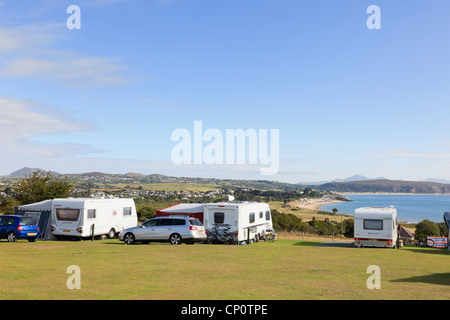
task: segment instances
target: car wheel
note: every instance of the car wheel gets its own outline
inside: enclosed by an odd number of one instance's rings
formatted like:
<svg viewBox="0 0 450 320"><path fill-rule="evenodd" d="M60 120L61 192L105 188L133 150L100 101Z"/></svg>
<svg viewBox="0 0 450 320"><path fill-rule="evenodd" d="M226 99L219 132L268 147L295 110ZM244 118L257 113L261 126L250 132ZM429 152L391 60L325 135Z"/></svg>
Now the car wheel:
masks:
<svg viewBox="0 0 450 320"><path fill-rule="evenodd" d="M28 241L31 242L36 242L36 238L28 238Z"/></svg>
<svg viewBox="0 0 450 320"><path fill-rule="evenodd" d="M172 234L169 239L171 244L174 245L178 245L182 243L182 239L180 235L178 234Z"/></svg>
<svg viewBox="0 0 450 320"><path fill-rule="evenodd" d="M111 239L113 239L115 236L115 229L112 228L109 232L108 234L108 238Z"/></svg>
<svg viewBox="0 0 450 320"><path fill-rule="evenodd" d="M17 240L16 236L13 232L9 232L11 233L8 233L7 238L8 242L16 242Z"/></svg>
<svg viewBox="0 0 450 320"><path fill-rule="evenodd" d="M126 235L125 233L124 240L125 244L129 245L134 243L135 242L135 238L133 234L131 233L127 233Z"/></svg>

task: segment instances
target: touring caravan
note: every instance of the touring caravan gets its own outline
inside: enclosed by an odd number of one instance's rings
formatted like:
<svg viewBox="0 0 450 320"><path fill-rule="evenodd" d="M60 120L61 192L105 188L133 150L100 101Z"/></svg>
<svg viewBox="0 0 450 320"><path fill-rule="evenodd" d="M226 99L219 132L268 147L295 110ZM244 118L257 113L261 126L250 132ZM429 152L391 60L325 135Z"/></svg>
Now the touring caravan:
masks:
<svg viewBox="0 0 450 320"><path fill-rule="evenodd" d="M94 236L103 235L107 235L111 238L124 229L137 226L137 214L134 201L133 199L108 199L75 198L71 199L54 199L52 203L51 220L51 228L52 234L58 238L65 237L73 237L82 238L92 236L92 229Z"/></svg>
<svg viewBox="0 0 450 320"><path fill-rule="evenodd" d="M241 242L246 241L247 243L256 242L270 234L274 233L271 214L269 205L265 203L232 201L232 202L205 204L204 209L204 224L207 231L213 229L213 227L219 227L226 226L230 228L229 232L234 234L236 242Z"/></svg>
<svg viewBox="0 0 450 320"><path fill-rule="evenodd" d="M397 227L397 213L396 209L392 207L388 208L384 207L365 207L363 208L359 208L355 210L354 219L354 245L358 247L363 247L367 246L376 247L386 247L393 248L396 246L398 234Z"/></svg>

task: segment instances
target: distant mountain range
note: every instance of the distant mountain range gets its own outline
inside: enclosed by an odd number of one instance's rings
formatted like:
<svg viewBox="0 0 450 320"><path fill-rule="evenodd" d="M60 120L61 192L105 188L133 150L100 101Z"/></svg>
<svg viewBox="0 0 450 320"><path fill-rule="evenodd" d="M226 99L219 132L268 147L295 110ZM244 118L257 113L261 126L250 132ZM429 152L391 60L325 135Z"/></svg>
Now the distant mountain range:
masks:
<svg viewBox="0 0 450 320"><path fill-rule="evenodd" d="M320 191L330 191L330 190L338 192L352 192L359 193L357 192L386 193L411 193L434 194L450 193L450 184L446 184L434 182L418 181L391 180L383 179L381 180L370 180L327 183L315 186L313 187Z"/></svg>
<svg viewBox="0 0 450 320"><path fill-rule="evenodd" d="M301 182L298 184L307 185L321 185L326 183L337 182L349 182L360 181L381 180L390 180L384 177L371 178L361 175L353 175L353 176L342 179L338 179L325 181L311 182ZM450 180L446 179L432 178L428 178L424 180L420 180L419 182L433 182L446 184L450 184Z"/></svg>
<svg viewBox="0 0 450 320"><path fill-rule="evenodd" d="M360 175L356 175L343 179L337 179L333 181L309 182L304 182L296 184L264 180L241 180L201 178L172 177L159 174L146 175L138 173L132 172L125 174L111 174L100 172L89 172L77 174L61 174L75 179L80 178L116 178L120 179L127 178L131 178L138 183L173 182L182 183L203 183L208 184L213 183L218 185L265 190L297 190L309 187L321 191L352 192L399 193L426 193L435 194L450 193L450 180L442 179L429 178L423 181L415 181L389 180L383 177L375 178L370 178ZM9 174L6 178L20 178L30 174L39 169L26 167ZM54 175L60 175L60 173L51 171Z"/></svg>
<svg viewBox="0 0 450 320"><path fill-rule="evenodd" d="M54 175L62 175L72 177L97 177L95 176L102 177L118 175L122 175L120 174L111 174L100 172L89 172L77 174L63 174L53 171L49 171ZM23 168L18 170L8 175L7 177L14 178L19 178L24 177L31 174L36 171L46 171L38 168L31 168L25 167ZM125 174L124 176L135 177L145 177L145 175L143 174L130 172L130 173Z"/></svg>
<svg viewBox="0 0 450 320"><path fill-rule="evenodd" d="M360 175L353 175L353 176L343 179L337 179L333 181L336 182L344 182L359 181L376 180L387 180L386 178L382 177L374 178L370 178Z"/></svg>

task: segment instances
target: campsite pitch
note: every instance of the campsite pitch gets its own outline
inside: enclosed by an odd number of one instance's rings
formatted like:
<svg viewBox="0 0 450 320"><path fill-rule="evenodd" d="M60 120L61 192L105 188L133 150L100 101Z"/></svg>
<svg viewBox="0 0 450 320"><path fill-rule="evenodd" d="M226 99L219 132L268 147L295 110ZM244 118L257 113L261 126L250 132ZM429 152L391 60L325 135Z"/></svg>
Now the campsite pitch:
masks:
<svg viewBox="0 0 450 320"><path fill-rule="evenodd" d="M425 299L450 299L450 275L448 267L450 262L450 252L445 249L407 247L400 249L359 249L350 247L318 246L322 241L308 241L281 239L275 242L262 242L248 246L204 245L137 244L127 246L117 240L112 240L73 242L39 241L35 243L20 241L13 243L0 241L0 299L245 299ZM368 289L367 280L372 275L367 273L367 268L372 265L379 266L381 273L381 289ZM67 282L72 273L67 273L68 266L79 266L80 289L68 289Z"/></svg>

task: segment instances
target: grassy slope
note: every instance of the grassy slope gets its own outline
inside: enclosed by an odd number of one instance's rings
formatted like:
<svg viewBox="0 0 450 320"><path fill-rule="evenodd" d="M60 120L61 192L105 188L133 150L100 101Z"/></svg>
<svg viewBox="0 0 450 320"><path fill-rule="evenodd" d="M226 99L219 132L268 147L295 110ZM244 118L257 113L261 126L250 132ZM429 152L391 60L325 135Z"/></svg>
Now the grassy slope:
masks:
<svg viewBox="0 0 450 320"><path fill-rule="evenodd" d="M0 242L0 299L432 299L438 295L442 299L450 299L450 275L449 271L450 253L446 250L427 248L379 249L334 248L315 246L318 242L282 239L276 242L259 243L248 246L188 245L174 246L166 244L155 244L126 246L117 240L74 242L42 242L30 243L21 241L13 243ZM367 267L374 264L381 268L381 290L366 289ZM68 290L66 286L68 265L78 265L81 269L81 290Z"/></svg>

